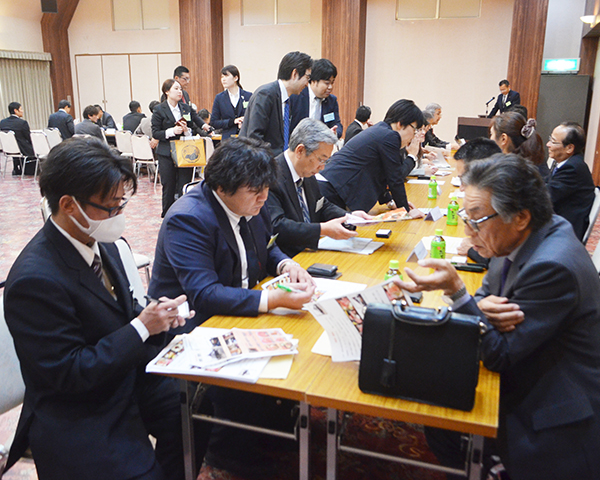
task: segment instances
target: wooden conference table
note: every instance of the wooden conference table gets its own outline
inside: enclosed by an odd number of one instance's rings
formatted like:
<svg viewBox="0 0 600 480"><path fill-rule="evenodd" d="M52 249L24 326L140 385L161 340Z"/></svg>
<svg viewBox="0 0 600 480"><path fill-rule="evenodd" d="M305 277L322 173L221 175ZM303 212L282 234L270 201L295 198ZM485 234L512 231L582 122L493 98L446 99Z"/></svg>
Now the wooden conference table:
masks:
<svg viewBox="0 0 600 480"><path fill-rule="evenodd" d="M433 426L472 434L471 449L464 474L472 478L479 478L481 450L484 436L495 437L498 424L499 390L499 375L481 367L474 409L468 412L403 400L362 393L358 387L358 362L333 363L330 358L314 354L310 351L323 330L310 313L303 311L288 315L262 314L256 317L214 316L202 325L207 327L230 328L281 328L299 340L299 353L295 356L290 373L285 380L261 379L255 384L191 375L173 375L180 379L242 390L294 400L300 402L298 433L300 453L300 479L308 479L310 463L308 452L310 406L328 408L327 480L335 479L337 450L341 450L378 457L447 472L458 473L462 471L375 453L368 453L338 444L338 410ZM340 280L375 285L381 282L391 259L397 259L403 267L409 254L423 236L433 235L435 228L442 228L447 236L464 236L463 225L447 226L445 216L436 222L419 220L380 224L358 228L359 236L384 242L383 246L369 256L329 251L303 252L294 257L305 268L317 262L337 265L342 274ZM448 176L443 178L442 195L436 200L427 200L427 184L406 184L409 198L417 207L447 207L449 193L455 190ZM187 401L184 410L184 433L186 437L186 480L194 479L190 410ZM474 293L481 283L484 274L459 272L470 293ZM421 305L431 307L443 305L439 292L426 292ZM390 228L393 232L389 239L374 238L378 228ZM428 271L412 263L411 268L424 274ZM187 396L187 388L182 385L183 398Z"/></svg>

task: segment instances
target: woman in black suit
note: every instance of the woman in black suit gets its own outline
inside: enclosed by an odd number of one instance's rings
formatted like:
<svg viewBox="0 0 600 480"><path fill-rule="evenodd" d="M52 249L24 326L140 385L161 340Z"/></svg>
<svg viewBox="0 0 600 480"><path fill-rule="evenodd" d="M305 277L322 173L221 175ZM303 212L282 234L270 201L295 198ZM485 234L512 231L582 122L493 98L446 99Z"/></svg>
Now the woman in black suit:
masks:
<svg viewBox="0 0 600 480"><path fill-rule="evenodd" d="M162 90L166 97L165 101L155 107L152 116L152 138L159 140L156 150L159 166L159 171L163 188L162 197L162 213L160 217L164 217L169 208L174 202L177 196L181 195L183 186L191 181L193 168L177 168L171 156L170 141L179 139L183 136L192 136L192 125L198 120L196 112L187 104L181 102L183 92L180 84L171 78L163 83Z"/></svg>
<svg viewBox="0 0 600 480"><path fill-rule="evenodd" d="M227 65L221 71L221 82L225 90L216 95L213 105L210 124L216 129L221 129L223 140L228 139L231 135L238 134L242 124L247 106L252 93L242 89L240 82L240 76L239 71L235 65Z"/></svg>

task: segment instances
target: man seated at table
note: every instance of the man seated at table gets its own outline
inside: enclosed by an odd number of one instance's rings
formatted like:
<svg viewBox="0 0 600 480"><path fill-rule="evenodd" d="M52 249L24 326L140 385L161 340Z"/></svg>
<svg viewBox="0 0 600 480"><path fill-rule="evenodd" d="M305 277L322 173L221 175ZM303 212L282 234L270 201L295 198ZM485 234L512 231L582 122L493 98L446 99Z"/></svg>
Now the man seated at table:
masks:
<svg viewBox="0 0 600 480"><path fill-rule="evenodd" d="M140 103L136 101L130 101L129 106L130 112L123 116L123 130L126 130L132 133L137 129L141 122L146 116L142 112Z"/></svg>
<svg viewBox="0 0 600 480"><path fill-rule="evenodd" d="M85 107L82 115L84 120L75 125L75 135L89 135L94 136L104 141L104 138L101 127L97 123L100 113L100 109L93 105L89 105Z"/></svg>
<svg viewBox="0 0 600 480"><path fill-rule="evenodd" d="M409 291L441 290L454 301L453 310L479 316L488 328L482 339L482 359L486 367L501 374L500 411L497 448L511 480L544 478L593 480L600 478L600 320L600 280L589 255L566 220L552 213L550 197L537 167L514 154L498 154L488 159L472 163L463 178L465 186L464 214L465 228L478 252L486 257L493 257L482 286L473 297L467 293L463 282L449 261L429 259L419 261L420 267L436 269L432 275L417 275L407 267L406 273L415 283L397 281ZM427 434L430 445L442 463L461 468L464 464L464 454L461 459L459 435L433 429L434 435Z"/></svg>
<svg viewBox="0 0 600 480"><path fill-rule="evenodd" d="M322 170L329 159L334 145L338 141L336 136L323 122L305 117L295 128L290 138L289 149L275 158L278 165L278 181L270 190L267 202L274 231L278 235L277 243L284 253L292 257L306 248L317 249L320 236L326 236L336 239L348 239L358 234L341 225L345 222L347 211L333 204L321 195L314 175ZM371 217L362 211L355 211L354 214L367 219Z"/></svg>

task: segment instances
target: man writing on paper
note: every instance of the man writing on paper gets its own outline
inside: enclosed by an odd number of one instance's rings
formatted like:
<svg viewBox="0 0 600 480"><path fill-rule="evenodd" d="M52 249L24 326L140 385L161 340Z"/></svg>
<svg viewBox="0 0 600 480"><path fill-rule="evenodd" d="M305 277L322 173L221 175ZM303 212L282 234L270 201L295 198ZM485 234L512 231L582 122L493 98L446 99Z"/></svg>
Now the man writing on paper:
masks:
<svg viewBox="0 0 600 480"><path fill-rule="evenodd" d="M401 287L413 291L442 289L454 302L453 308L456 312L478 315L488 328L482 339L482 359L486 367L501 374L500 410L498 438L498 453L512 480L542 478L590 480L600 478L600 313L600 280L589 255L566 220L552 213L551 201L537 167L514 154L498 154L488 159L471 163L462 179L465 185L465 207L461 216L475 249L485 257L493 257L482 286L473 297L467 293L463 282L452 265L444 260L423 259L418 265L436 270L432 275L418 275L408 268L406 272L415 283L398 282ZM447 439L440 442L441 433L451 437L453 433L434 430L430 444L442 463L462 467L459 444Z"/></svg>
<svg viewBox="0 0 600 480"><path fill-rule="evenodd" d="M297 126L290 137L289 149L275 158L278 165L278 181L269 192L267 203L271 216L274 232L278 235L277 242L283 252L292 257L306 248L317 249L320 236L327 236L338 240L350 238L357 235L354 231L349 230L341 224L345 223L347 211L333 204L321 195L315 175L322 170L329 159L334 145L338 141L336 136L323 122L305 117ZM363 211L355 211L354 214L366 219L372 218Z"/></svg>

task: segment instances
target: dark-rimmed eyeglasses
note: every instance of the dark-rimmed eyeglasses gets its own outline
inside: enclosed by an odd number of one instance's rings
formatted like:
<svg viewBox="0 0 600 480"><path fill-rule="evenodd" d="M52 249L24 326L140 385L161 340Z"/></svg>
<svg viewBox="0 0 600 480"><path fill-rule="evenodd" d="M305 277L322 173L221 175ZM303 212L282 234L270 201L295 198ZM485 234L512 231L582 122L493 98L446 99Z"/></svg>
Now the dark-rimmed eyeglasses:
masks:
<svg viewBox="0 0 600 480"><path fill-rule="evenodd" d="M121 205L114 207L106 207L89 201L83 200L77 200L82 204L86 204L103 211L107 212L109 218L114 217L121 213L127 204L130 199L125 199Z"/></svg>
<svg viewBox="0 0 600 480"><path fill-rule="evenodd" d="M466 213L464 207L458 211L458 215L464 223L470 227L473 231L478 232L480 231L479 223L480 224L499 215L497 212L491 215L486 216L479 219L475 220L470 219Z"/></svg>

